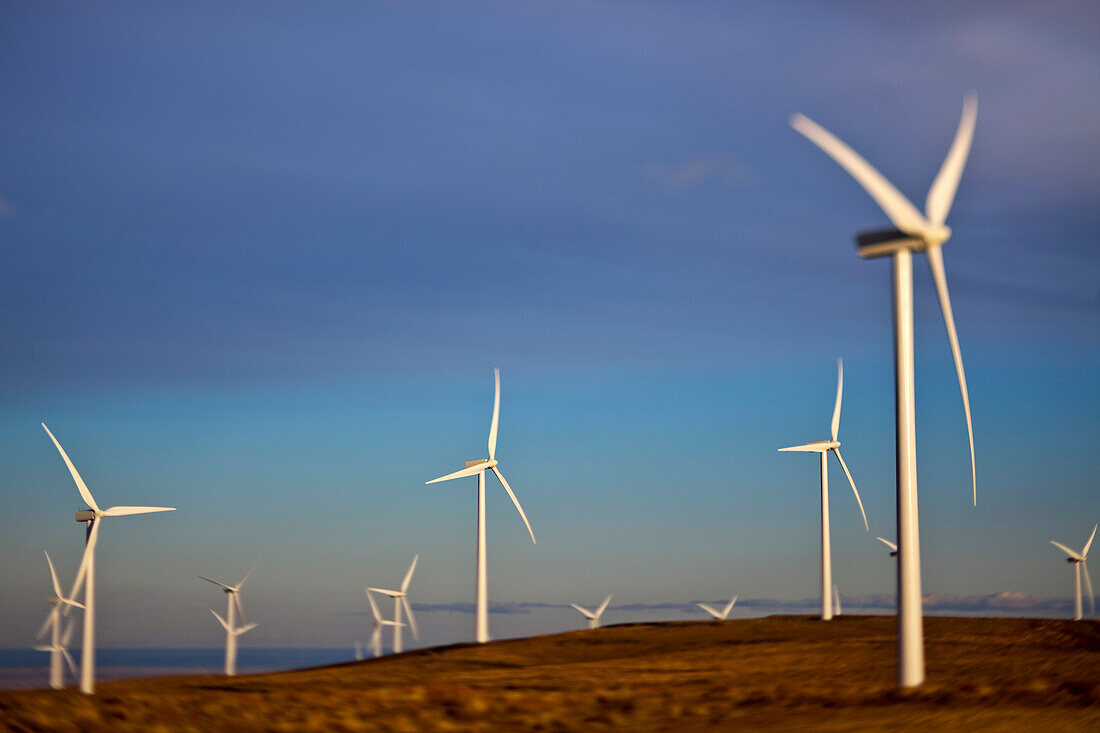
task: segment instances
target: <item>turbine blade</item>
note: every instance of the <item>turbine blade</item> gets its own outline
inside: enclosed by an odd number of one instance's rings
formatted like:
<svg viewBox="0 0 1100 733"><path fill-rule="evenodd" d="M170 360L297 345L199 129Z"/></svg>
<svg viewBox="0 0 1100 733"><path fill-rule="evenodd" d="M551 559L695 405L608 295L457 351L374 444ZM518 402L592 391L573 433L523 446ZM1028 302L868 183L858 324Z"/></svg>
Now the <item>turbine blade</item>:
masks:
<svg viewBox="0 0 1100 733"><path fill-rule="evenodd" d="M494 466L492 470L499 480L513 502L525 524L531 537L533 543L536 542L533 531L524 511L515 494L499 470Z"/></svg>
<svg viewBox="0 0 1100 733"><path fill-rule="evenodd" d="M1090 606L1090 615L1095 615L1096 608L1095 605L1094 592L1090 577L1087 568L1087 564L1085 560L1081 560L1082 572L1084 576Z"/></svg>
<svg viewBox="0 0 1100 733"><path fill-rule="evenodd" d="M383 619L376 603L369 589L365 590L374 618L377 623L381 623Z"/></svg>
<svg viewBox="0 0 1100 733"><path fill-rule="evenodd" d="M52 433L43 422L42 425L61 455L73 478L80 494L88 506L94 511L99 512L99 508L87 487L66 453Z"/></svg>
<svg viewBox="0 0 1100 733"><path fill-rule="evenodd" d="M64 648L60 650L74 678L79 676L78 670L74 660L69 651Z"/></svg>
<svg viewBox="0 0 1100 733"><path fill-rule="evenodd" d="M116 506L108 509L103 512L103 516L113 517L131 515L172 511L176 510L175 508L163 507L135 506Z"/></svg>
<svg viewBox="0 0 1100 733"><path fill-rule="evenodd" d="M920 236L928 227L924 218L914 205L862 157L824 128L801 114L795 114L790 121L791 126L819 147L850 174L871 196L887 215L896 227L906 233Z"/></svg>
<svg viewBox="0 0 1100 733"><path fill-rule="evenodd" d="M976 506L976 473L971 413L963 364L948 291L942 253L940 246L929 246L926 251L927 259L930 266L941 306L952 352L963 402L968 433L972 471L973 506Z"/></svg>
<svg viewBox="0 0 1100 733"><path fill-rule="evenodd" d="M869 532L869 527L863 505L859 494L851 474L838 448L834 448L833 451L838 458L845 473L849 481L860 509L861 515L865 525L865 530Z"/></svg>
<svg viewBox="0 0 1100 733"><path fill-rule="evenodd" d="M723 613L723 618L729 617L728 616L738 599L738 595L734 595L731 599L729 603L725 607Z"/></svg>
<svg viewBox="0 0 1100 733"><path fill-rule="evenodd" d="M386 595L390 597L397 597L401 595L400 591L391 590L374 587L369 587L368 591L380 593Z"/></svg>
<svg viewBox="0 0 1100 733"><path fill-rule="evenodd" d="M1055 541L1051 541L1049 542L1062 550L1071 558L1079 560L1083 559L1080 555L1075 552L1065 545Z"/></svg>
<svg viewBox="0 0 1100 733"><path fill-rule="evenodd" d="M402 596L401 601L405 609L409 625L413 633L414 637L418 642L419 639L418 628L416 620L407 596Z"/></svg>
<svg viewBox="0 0 1100 733"><path fill-rule="evenodd" d="M706 604L702 603L697 603L696 605L703 609L709 614L716 619L720 618L719 612L714 609L710 606Z"/></svg>
<svg viewBox="0 0 1100 733"><path fill-rule="evenodd" d="M843 366L842 359L838 359L838 382L835 403L831 425L831 436L833 441L837 440L839 428L841 411L843 384Z"/></svg>
<svg viewBox="0 0 1100 733"><path fill-rule="evenodd" d="M232 591L233 589L232 587L223 583L207 578L203 576L197 576L201 579L216 585L226 590Z"/></svg>
<svg viewBox="0 0 1100 733"><path fill-rule="evenodd" d="M243 620L245 616L242 603L239 592L234 592L230 594L233 602L237 610L237 614L240 620Z"/></svg>
<svg viewBox="0 0 1100 733"><path fill-rule="evenodd" d="M612 597L611 595L608 595L600 605L595 612L596 618L601 617L603 613L607 607Z"/></svg>
<svg viewBox="0 0 1100 733"><path fill-rule="evenodd" d="M75 625L74 621L70 621L66 626L60 638L60 643L62 647L68 646L69 642L70 642Z"/></svg>
<svg viewBox="0 0 1100 733"><path fill-rule="evenodd" d="M258 626L258 622L251 622L240 627L236 630L235 635L242 635L255 628Z"/></svg>
<svg viewBox="0 0 1100 733"><path fill-rule="evenodd" d="M98 536L101 520L96 518L92 523L92 527L87 541L73 586L69 596L74 599L84 583L89 563L94 556L95 547L98 541ZM62 610L67 617L68 607Z"/></svg>
<svg viewBox="0 0 1100 733"><path fill-rule="evenodd" d="M45 555L47 560L50 572L53 589L56 597L59 598L63 598L60 586L53 563L48 553L44 550Z"/></svg>
<svg viewBox="0 0 1100 733"><path fill-rule="evenodd" d="M569 604L575 609L580 612L589 619L593 618L593 614L585 608L578 605L574 603Z"/></svg>
<svg viewBox="0 0 1100 733"><path fill-rule="evenodd" d="M961 117L954 139L946 157L930 189L926 200L925 211L927 219L934 224L942 225L945 221L954 199L961 176L967 160L972 141L977 112L977 95L970 94L965 98Z"/></svg>
<svg viewBox="0 0 1100 733"><path fill-rule="evenodd" d="M85 609L84 604L80 603L68 598L60 598L61 602L67 605L72 607L81 609Z"/></svg>
<svg viewBox="0 0 1100 733"><path fill-rule="evenodd" d="M798 452L817 452L819 453L828 450L827 446L831 441L816 441L811 443L778 449L779 452L797 451Z"/></svg>
<svg viewBox="0 0 1100 733"><path fill-rule="evenodd" d="M1097 529L1100 524L1094 524L1094 529L1082 551L1081 554L1083 560L1087 555L1097 531Z"/></svg>
<svg viewBox="0 0 1100 733"><path fill-rule="evenodd" d="M409 586L420 555L417 554L414 558L401 585L401 591L406 593Z"/></svg>
<svg viewBox="0 0 1100 733"><path fill-rule="evenodd" d="M232 632L232 630L226 621L217 612L212 609L209 610L219 622L223 626L227 632Z"/></svg>
<svg viewBox="0 0 1100 733"><path fill-rule="evenodd" d="M484 471L488 462L486 462L473 465L450 474L426 482L426 485L475 475Z"/></svg>
<svg viewBox="0 0 1100 733"><path fill-rule="evenodd" d="M47 615L44 621L36 633L34 638L41 638L50 627L51 622L56 622L60 609L58 606L54 606Z"/></svg>
<svg viewBox="0 0 1100 733"><path fill-rule="evenodd" d="M491 425L488 441L488 453L490 461L495 458L495 453L497 440L499 412L500 392L500 375L499 368L494 368L495 386L495 391L494 404Z"/></svg>
<svg viewBox="0 0 1100 733"><path fill-rule="evenodd" d="M258 565L254 564L253 565L235 587L235 590L239 590L245 583L249 577L253 572Z"/></svg>
<svg viewBox="0 0 1100 733"><path fill-rule="evenodd" d="M55 650L52 646L44 645L32 645L31 649L43 652L51 652Z"/></svg>
<svg viewBox="0 0 1100 733"><path fill-rule="evenodd" d="M889 547L891 551L897 551L897 545L894 543L881 537L876 537L876 539L884 544Z"/></svg>

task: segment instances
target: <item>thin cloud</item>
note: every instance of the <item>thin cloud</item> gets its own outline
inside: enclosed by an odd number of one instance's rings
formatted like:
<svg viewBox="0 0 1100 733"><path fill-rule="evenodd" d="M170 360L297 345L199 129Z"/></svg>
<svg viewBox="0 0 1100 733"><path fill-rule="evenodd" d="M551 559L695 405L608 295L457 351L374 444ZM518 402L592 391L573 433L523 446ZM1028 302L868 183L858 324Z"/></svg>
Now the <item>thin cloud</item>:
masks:
<svg viewBox="0 0 1100 733"><path fill-rule="evenodd" d="M709 181L716 180L732 183L743 183L751 177L748 169L732 160L723 153L715 153L710 155L686 160L676 164L668 164L658 161L651 161L641 166L638 170L639 176L646 180L660 185L671 190L682 190L695 188Z"/></svg>

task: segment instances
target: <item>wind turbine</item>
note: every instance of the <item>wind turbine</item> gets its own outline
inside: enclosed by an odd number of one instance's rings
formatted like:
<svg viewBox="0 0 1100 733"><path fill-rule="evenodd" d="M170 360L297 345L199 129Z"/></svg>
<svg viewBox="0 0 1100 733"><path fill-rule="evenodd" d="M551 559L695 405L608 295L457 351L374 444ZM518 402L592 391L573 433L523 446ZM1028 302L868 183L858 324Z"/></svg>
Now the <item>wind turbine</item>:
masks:
<svg viewBox="0 0 1100 733"><path fill-rule="evenodd" d="M363 646L361 642L357 641L354 644L354 659L357 661L361 661L364 659L364 655Z"/></svg>
<svg viewBox="0 0 1100 733"><path fill-rule="evenodd" d="M31 648L39 651L50 652L51 658L50 684L53 689L64 689L63 669L61 665L62 658L66 662L75 680L79 675L78 670L74 661L67 648L76 622L72 619L67 623L64 632L59 635L58 628L61 619L55 615L51 640L49 645L36 645Z"/></svg>
<svg viewBox="0 0 1100 733"><path fill-rule="evenodd" d="M609 594L598 607L595 611L591 611L574 603L569 604L575 609L584 615L588 619L589 625L589 629L595 629L599 627L600 623L600 618L607 607L612 597Z"/></svg>
<svg viewBox="0 0 1100 733"><path fill-rule="evenodd" d="M533 543L535 538L529 522L515 494L498 468L498 463L495 458L500 400L500 380L499 369L494 369L495 381L494 405L488 441L488 459L466 460L466 468L427 482L428 484L476 475L478 492L477 515L476 601L475 606L475 638L478 643L489 642L488 623L488 612L485 505L485 471L492 470L511 499L528 529Z"/></svg>
<svg viewBox="0 0 1100 733"><path fill-rule="evenodd" d="M842 610L840 597L838 587L835 583L833 589L833 610L834 616L838 616L842 614Z"/></svg>
<svg viewBox="0 0 1100 733"><path fill-rule="evenodd" d="M839 450L841 443L837 440L840 420L843 386L843 367L842 360L838 360L838 382L835 403L831 425L831 440L818 441L802 445L779 449L779 451L815 452L819 454L820 462L821 512L821 620L830 620L833 615L831 596L832 591L831 550L829 507L827 454L831 452L836 455L851 485L861 513L866 529L868 525L861 499L851 474Z"/></svg>
<svg viewBox="0 0 1100 733"><path fill-rule="evenodd" d="M895 543L885 539L881 537L876 537L877 540L881 542L889 548L891 557L898 557L898 547Z"/></svg>
<svg viewBox="0 0 1100 733"><path fill-rule="evenodd" d="M1095 615L1095 604L1093 587L1087 569L1086 559L1093 540L1097 532L1098 525L1094 525L1094 529L1083 549L1078 553L1064 545L1055 541L1050 542L1067 554L1067 562L1074 566L1075 578L1075 593L1074 620L1081 620L1083 616L1082 609L1081 577L1083 571L1087 589L1091 612Z"/></svg>
<svg viewBox="0 0 1100 733"><path fill-rule="evenodd" d="M51 629L51 638L49 646L34 646L38 651L51 651L50 670L50 684L53 689L62 689L64 685L62 659L68 662L75 678L78 676L73 661L66 648L73 628L73 622L68 623L63 636L60 629L62 608L67 606L83 609L84 605L74 600L80 588L75 584L67 597L63 594L49 553L44 551L49 567L54 595L49 598L51 609L44 622L36 634L36 638L41 638L47 629ZM82 574L78 570L78 578Z"/></svg>
<svg viewBox="0 0 1100 733"><path fill-rule="evenodd" d="M244 614L240 598L240 590L255 568L254 564L236 585L231 586L203 576L197 576L204 580L222 588L227 597L227 613L224 619L213 610L211 611L225 629L226 636L225 671L226 676L236 675L237 637L257 626L254 622L238 628L236 614L243 622Z"/></svg>
<svg viewBox="0 0 1100 733"><path fill-rule="evenodd" d="M395 635L397 632L396 627L404 627L403 623L397 621L384 619L369 589L367 589L366 594L372 610L373 620L373 629L371 639L371 647L373 655L376 658L382 655L382 637L384 626L391 626L395 627ZM357 659L362 659L360 655ZM357 641L357 650L359 649Z"/></svg>
<svg viewBox="0 0 1100 733"><path fill-rule="evenodd" d="M416 555L409 568L399 590L393 590L371 587L367 589L369 599L373 608L375 604L369 592L376 592L393 597L395 606L393 623L383 623L394 627L394 641L393 648L395 653L402 653L402 640L401 629L404 625L402 621L402 607L407 612L410 626L416 639L419 640L417 625L408 598L408 590L419 556ZM374 609L377 621L378 616L376 607ZM375 629L380 632L380 627Z"/></svg>
<svg viewBox="0 0 1100 733"><path fill-rule="evenodd" d="M897 228L863 233L856 238L860 257L893 256L896 423L897 521L899 552L898 572L899 684L903 687L917 686L924 681L924 669L915 437L912 278L912 253L925 251L942 310L962 396L970 446L973 503L976 507L976 474L971 416L965 376L952 312L941 248L952 232L945 224L969 153L977 116L977 97L970 94L964 102L961 119L948 154L928 192L924 215L875 169L847 145L813 121L797 113L791 120L791 125L829 155L867 191Z"/></svg>
<svg viewBox="0 0 1100 733"><path fill-rule="evenodd" d="M725 621L732 609L738 598L738 595L734 595L725 607L720 611L705 603L698 603L695 604L711 615L716 621Z"/></svg>
<svg viewBox="0 0 1100 733"><path fill-rule="evenodd" d="M61 445L43 422L43 427L56 447L69 470L80 494L89 507L89 510L77 512L75 516L77 522L86 522L86 540L85 553L74 587L84 582L84 598L85 608L83 622L81 671L80 691L85 694L93 694L95 685L94 590L94 552L98 537L99 528L102 518L171 511L176 508L139 506L115 506L104 510L100 509L86 485Z"/></svg>

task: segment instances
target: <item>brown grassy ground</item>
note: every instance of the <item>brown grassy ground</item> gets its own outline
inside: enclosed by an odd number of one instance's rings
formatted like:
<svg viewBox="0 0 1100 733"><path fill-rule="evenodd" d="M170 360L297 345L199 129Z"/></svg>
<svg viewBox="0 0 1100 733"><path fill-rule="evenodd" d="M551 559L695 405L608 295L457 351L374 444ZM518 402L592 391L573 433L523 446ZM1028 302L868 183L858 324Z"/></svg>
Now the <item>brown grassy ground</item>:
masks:
<svg viewBox="0 0 1100 733"><path fill-rule="evenodd" d="M926 618L927 683L917 691L902 694L895 689L895 619L844 615L827 624L807 617L780 617L712 623L634 624L481 645L459 645L310 670L238 677L180 676L102 683L95 698L74 691L0 692L0 727L10 730L113 731L366 731L505 730L588 731L615 728L634 731L695 731L720 728L766 729L863 730L888 727L916 730L1100 730L1100 623L1046 620Z"/></svg>

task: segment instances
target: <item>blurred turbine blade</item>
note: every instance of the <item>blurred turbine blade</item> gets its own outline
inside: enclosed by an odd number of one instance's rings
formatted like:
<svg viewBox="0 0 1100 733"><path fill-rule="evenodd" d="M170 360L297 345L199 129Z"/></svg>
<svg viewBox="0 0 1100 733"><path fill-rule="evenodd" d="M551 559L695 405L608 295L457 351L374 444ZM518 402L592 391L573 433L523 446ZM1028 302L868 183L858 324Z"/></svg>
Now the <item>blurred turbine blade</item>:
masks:
<svg viewBox="0 0 1100 733"><path fill-rule="evenodd" d="M729 617L728 616L738 599L738 595L734 595L724 609L723 614L723 618Z"/></svg>
<svg viewBox="0 0 1100 733"><path fill-rule="evenodd" d="M55 597L59 598L63 598L60 586L53 563L47 551L43 550L47 560L50 572L53 589L54 589Z"/></svg>
<svg viewBox="0 0 1100 733"><path fill-rule="evenodd" d="M88 506L94 511L98 513L99 508L87 487L66 453L52 433L43 422L42 426L45 430L61 455L73 478L80 494Z"/></svg>
<svg viewBox="0 0 1100 733"><path fill-rule="evenodd" d="M578 605L574 603L569 604L575 609L583 614L586 618L593 618L593 614L585 608Z"/></svg>
<svg viewBox="0 0 1100 733"><path fill-rule="evenodd" d="M1090 577L1087 568L1087 564L1085 560L1081 560L1082 571L1084 576L1090 607L1090 615L1095 615L1095 605L1094 592Z"/></svg>
<svg viewBox="0 0 1100 733"><path fill-rule="evenodd" d="M948 291L941 246L928 246L926 253L941 306L952 352L963 402L968 433L972 472L972 485L973 505L976 506L976 471L971 413L963 364Z"/></svg>
<svg viewBox="0 0 1100 733"><path fill-rule="evenodd" d="M365 591L372 610L373 617L377 623L381 623L383 619L376 603L369 589Z"/></svg>
<svg viewBox="0 0 1100 733"><path fill-rule="evenodd" d="M612 596L608 595L600 605L595 612L595 617L601 617L608 605L611 600Z"/></svg>
<svg viewBox="0 0 1100 733"><path fill-rule="evenodd" d="M500 396L500 373L499 368L494 368L495 386L495 394L493 411L488 441L488 455L490 460L494 460L497 441L499 410Z"/></svg>
<svg viewBox="0 0 1100 733"><path fill-rule="evenodd" d="M977 114L977 96L971 93L965 98L961 117L953 142L941 167L929 190L925 206L926 217L931 223L941 225L945 222L950 209L970 151Z"/></svg>
<svg viewBox="0 0 1100 733"><path fill-rule="evenodd" d="M61 652L74 678L79 677L79 673L74 660L70 653L67 649L61 648Z"/></svg>
<svg viewBox="0 0 1100 733"><path fill-rule="evenodd" d="M1050 541L1051 544L1054 545L1065 552L1069 557L1075 559L1080 560L1082 559L1081 555L1080 555L1065 545L1055 541Z"/></svg>
<svg viewBox="0 0 1100 733"><path fill-rule="evenodd" d="M833 451L838 458L845 473L849 481L860 509L861 515L865 525L865 530L869 532L869 527L863 505L858 491L855 485L851 474L838 448L834 448Z"/></svg>
<svg viewBox="0 0 1100 733"><path fill-rule="evenodd" d="M98 518L92 521L92 525L73 586L73 588L70 594L70 598L74 598L81 588L85 580L88 566L93 556L98 539L99 528L102 520ZM67 605L63 610L63 614L67 616L70 608Z"/></svg>
<svg viewBox="0 0 1100 733"><path fill-rule="evenodd" d="M212 609L209 610L219 622L225 629L228 632L232 633L232 630L228 623L218 613Z"/></svg>
<svg viewBox="0 0 1100 733"><path fill-rule="evenodd" d="M408 623L413 633L414 637L417 641L419 640L418 627L416 622L414 613L413 612L407 596L403 596L401 600L406 612L408 619Z"/></svg>
<svg viewBox="0 0 1100 733"><path fill-rule="evenodd" d="M49 628L52 621L55 623L59 620L59 615L60 607L55 605L48 613L44 621L36 633L34 638L41 638Z"/></svg>
<svg viewBox="0 0 1100 733"><path fill-rule="evenodd" d="M402 592L406 592L409 586L420 555L417 554L414 558L400 587Z"/></svg>
<svg viewBox="0 0 1100 733"><path fill-rule="evenodd" d="M1082 560L1083 559L1088 556L1087 555L1097 531L1097 529L1100 524L1094 524L1094 528L1090 537L1083 549L1081 553Z"/></svg>
<svg viewBox="0 0 1100 733"><path fill-rule="evenodd" d="M494 466L492 470L499 480L513 502L525 524L531 537L533 543L536 542L533 531L524 511L515 494L499 470Z"/></svg>
<svg viewBox="0 0 1100 733"><path fill-rule="evenodd" d="M895 551L897 550L897 545L894 543L881 537L876 537L877 541L878 540L890 548L890 550Z"/></svg>
<svg viewBox="0 0 1100 733"><path fill-rule="evenodd" d="M839 428L841 411L843 384L843 366L842 359L838 359L838 382L834 409L831 424L831 437L833 441L837 440Z"/></svg>
<svg viewBox="0 0 1100 733"><path fill-rule="evenodd" d="M232 587L223 583L207 578L203 576L196 576L206 581L216 585L226 590L233 591Z"/></svg>
<svg viewBox="0 0 1100 733"><path fill-rule="evenodd" d="M717 620L720 617L719 612L714 609L710 606L704 603L697 603L696 605L701 608Z"/></svg>
<svg viewBox="0 0 1100 733"><path fill-rule="evenodd" d="M249 577L257 567L257 564L254 564L247 572L243 578L239 582L234 588L239 591L240 589L245 583Z"/></svg>
<svg viewBox="0 0 1100 733"><path fill-rule="evenodd" d="M245 616L242 603L239 592L234 592L230 594L232 601L236 607L239 620L243 621Z"/></svg>

